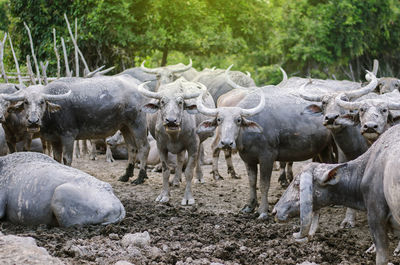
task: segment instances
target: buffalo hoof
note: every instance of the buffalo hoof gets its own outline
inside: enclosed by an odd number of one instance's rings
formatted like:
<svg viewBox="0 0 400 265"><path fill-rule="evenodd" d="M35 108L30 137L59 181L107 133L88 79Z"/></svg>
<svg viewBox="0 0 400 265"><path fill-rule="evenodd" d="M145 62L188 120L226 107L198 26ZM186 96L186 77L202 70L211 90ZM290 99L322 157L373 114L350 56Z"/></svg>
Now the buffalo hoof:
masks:
<svg viewBox="0 0 400 265"><path fill-rule="evenodd" d="M184 197L182 200L181 205L185 206L188 205L193 205L195 204L195 200L194 198L190 198L188 199Z"/></svg>
<svg viewBox="0 0 400 265"><path fill-rule="evenodd" d="M257 219L260 220L267 220L268 218L268 214L266 213L261 213Z"/></svg>
<svg viewBox="0 0 400 265"><path fill-rule="evenodd" d="M213 178L213 179L217 181L218 180L223 180L224 178L220 175L218 171L211 171L213 172L209 172L212 174Z"/></svg>
<svg viewBox="0 0 400 265"><path fill-rule="evenodd" d="M373 244L364 252L367 254L372 254L376 253L376 249L375 244Z"/></svg>
<svg viewBox="0 0 400 265"><path fill-rule="evenodd" d="M308 237L302 237L300 232L295 232L297 233L293 233L293 236L296 242L301 242L299 243L308 242Z"/></svg>
<svg viewBox="0 0 400 265"><path fill-rule="evenodd" d="M170 186L177 187L181 186L180 185L180 180L174 178L172 182L170 182Z"/></svg>
<svg viewBox="0 0 400 265"><path fill-rule="evenodd" d="M206 183L205 182L204 178L196 178L196 183L202 184Z"/></svg>
<svg viewBox="0 0 400 265"><path fill-rule="evenodd" d="M128 182L129 180L129 176L127 176L126 174L122 176L117 180L123 182Z"/></svg>
<svg viewBox="0 0 400 265"><path fill-rule="evenodd" d="M235 168L229 167L228 168L227 173L230 174L233 179L240 179L240 176L237 175L234 169Z"/></svg>
<svg viewBox="0 0 400 265"><path fill-rule="evenodd" d="M165 203L169 201L169 196L163 192L156 198L156 202Z"/></svg>
<svg viewBox="0 0 400 265"><path fill-rule="evenodd" d="M282 188L287 188L289 184L286 179L287 178L281 178L283 179L279 178L279 182Z"/></svg>
<svg viewBox="0 0 400 265"><path fill-rule="evenodd" d="M244 213L248 214L254 212L255 208L256 207L252 207L248 205L245 205L243 209L242 208L241 212Z"/></svg>
<svg viewBox="0 0 400 265"><path fill-rule="evenodd" d="M343 228L354 228L355 226L355 222L354 217L350 217L346 216L346 218L341 222L340 227Z"/></svg>
<svg viewBox="0 0 400 265"><path fill-rule="evenodd" d="M400 256L400 241L398 245L396 248L393 253L393 256Z"/></svg>
<svg viewBox="0 0 400 265"><path fill-rule="evenodd" d="M214 162L210 159L205 159L201 161L201 165L212 165L212 162Z"/></svg>
<svg viewBox="0 0 400 265"><path fill-rule="evenodd" d="M289 183L293 181L293 173L290 171L288 171L287 173L287 177L286 175L288 182L289 180Z"/></svg>
<svg viewBox="0 0 400 265"><path fill-rule="evenodd" d="M111 163L113 163L115 160L113 158L109 159L111 158L107 158L106 161L106 162Z"/></svg>
<svg viewBox="0 0 400 265"><path fill-rule="evenodd" d="M136 185L143 184L145 180L145 179L149 178L147 176L147 174L145 170L140 170L138 178L132 181L131 183Z"/></svg>

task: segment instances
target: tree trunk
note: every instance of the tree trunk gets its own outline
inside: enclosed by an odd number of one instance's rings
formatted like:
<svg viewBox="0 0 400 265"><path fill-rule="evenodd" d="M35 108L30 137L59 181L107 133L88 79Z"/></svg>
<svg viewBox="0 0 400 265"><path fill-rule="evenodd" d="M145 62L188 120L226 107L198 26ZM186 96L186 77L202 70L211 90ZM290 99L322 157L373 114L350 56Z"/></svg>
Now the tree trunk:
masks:
<svg viewBox="0 0 400 265"><path fill-rule="evenodd" d="M168 48L166 45L163 50L163 54L161 64L162 67L166 65L167 63L168 52Z"/></svg>

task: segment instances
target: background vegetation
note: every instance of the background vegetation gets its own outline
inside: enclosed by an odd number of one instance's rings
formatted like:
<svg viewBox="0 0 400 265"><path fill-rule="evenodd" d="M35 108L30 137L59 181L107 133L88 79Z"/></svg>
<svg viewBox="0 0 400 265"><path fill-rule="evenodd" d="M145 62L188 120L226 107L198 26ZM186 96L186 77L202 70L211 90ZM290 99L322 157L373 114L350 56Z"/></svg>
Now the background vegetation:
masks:
<svg viewBox="0 0 400 265"><path fill-rule="evenodd" d="M198 69L215 66L219 68L225 68L234 62L236 69L250 72L258 84L277 83L281 78L277 67L282 66L290 75L359 80L363 77L364 69L372 69L372 59L377 58L381 62L379 76L400 76L400 1L396 0L172 0L14 0L8 1L0 0L0 30L11 34L21 64L30 52L28 38L23 24L24 20L31 27L36 52L40 60L50 60L49 71L54 74L56 70L56 59L53 49L52 28L57 29L57 41L61 52L60 37L64 37L67 44L71 68L73 64L73 46L68 34L63 14L66 13L72 23L74 18L78 18L79 45L91 69L104 64L117 67L115 73L140 64L142 60L147 59L148 65L153 67L181 62L187 64L189 58L193 58L193 66ZM12 71L14 67L9 46L6 44L5 55L7 71Z"/></svg>

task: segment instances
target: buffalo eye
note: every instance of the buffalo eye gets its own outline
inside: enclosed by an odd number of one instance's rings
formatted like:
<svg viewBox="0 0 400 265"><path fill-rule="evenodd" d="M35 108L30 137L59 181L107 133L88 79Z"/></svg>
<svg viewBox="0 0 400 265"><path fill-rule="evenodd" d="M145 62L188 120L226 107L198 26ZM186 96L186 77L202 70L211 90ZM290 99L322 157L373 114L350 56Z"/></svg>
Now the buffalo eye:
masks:
<svg viewBox="0 0 400 265"><path fill-rule="evenodd" d="M221 118L218 117L217 120L218 124L219 123L221 122Z"/></svg>
<svg viewBox="0 0 400 265"><path fill-rule="evenodd" d="M173 77L172 73L171 75L170 73L169 78L172 79Z"/></svg>
<svg viewBox="0 0 400 265"><path fill-rule="evenodd" d="M236 119L236 121L239 125L241 123L242 119L240 117Z"/></svg>
<svg viewBox="0 0 400 265"><path fill-rule="evenodd" d="M156 77L159 78L162 76L160 74L156 74Z"/></svg>
<svg viewBox="0 0 400 265"><path fill-rule="evenodd" d="M46 102L43 100L41 100L40 103L42 105Z"/></svg>
<svg viewBox="0 0 400 265"><path fill-rule="evenodd" d="M24 104L28 105L29 104L28 100L24 100Z"/></svg>
<svg viewBox="0 0 400 265"><path fill-rule="evenodd" d="M360 112L364 112L365 109L364 108L360 108Z"/></svg>
<svg viewBox="0 0 400 265"><path fill-rule="evenodd" d="M165 100L163 99L160 100L161 105L164 105L165 104Z"/></svg>
<svg viewBox="0 0 400 265"><path fill-rule="evenodd" d="M400 85L397 83L396 82L395 87L398 87Z"/></svg>
<svg viewBox="0 0 400 265"><path fill-rule="evenodd" d="M327 103L324 99L322 102L322 105L326 105Z"/></svg>
<svg viewBox="0 0 400 265"><path fill-rule="evenodd" d="M382 109L382 112L385 113L387 112L387 109Z"/></svg>

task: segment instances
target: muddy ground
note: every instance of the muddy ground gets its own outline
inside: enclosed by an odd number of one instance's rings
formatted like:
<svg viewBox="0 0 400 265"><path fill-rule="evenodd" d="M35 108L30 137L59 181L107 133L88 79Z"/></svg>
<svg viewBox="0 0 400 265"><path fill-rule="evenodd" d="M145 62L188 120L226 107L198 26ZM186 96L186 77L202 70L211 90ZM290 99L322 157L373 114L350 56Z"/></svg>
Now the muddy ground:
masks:
<svg viewBox="0 0 400 265"><path fill-rule="evenodd" d="M338 226L344 217L345 209L340 207L324 209L321 214L319 231L310 243L297 243L292 238L292 233L299 231L299 220L294 219L287 223L277 223L271 218L267 221L258 221L255 214L247 215L238 213L246 202L249 188L243 162L235 154L234 164L242 179L232 179L227 175L224 161L221 157L220 171L225 180L215 182L210 175L211 166L203 166L206 184L193 184L193 190L196 201L195 206L181 207L180 202L183 194L184 184L172 190L169 204L155 204L155 199L161 189L161 173L148 172L149 178L144 185L135 186L129 183L118 182L117 178L124 173L125 161L117 161L113 163L107 163L104 156L99 156L97 161L89 161L88 158L74 159L73 166L91 174L100 179L109 182L124 205L127 213L125 219L117 224L102 226L93 226L62 228L42 226L36 227L25 227L2 222L0 231L4 233L36 238L38 245L47 249L50 254L69 264L113 264L118 261L125 260L137 264L208 264L215 262L226 264L294 264L306 261L322 264L374 264L375 255L364 253L371 243L365 213L358 213L356 229L342 229ZM134 233L148 231L151 238L151 246L144 249L124 249L121 245L121 238L128 233ZM274 171L269 195L270 209L284 191L277 182L278 173ZM295 163L294 172L300 171L302 163ZM400 257L392 257L391 261L400 264ZM395 248L396 240L392 236L391 251Z"/></svg>

